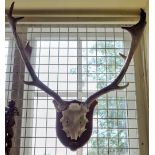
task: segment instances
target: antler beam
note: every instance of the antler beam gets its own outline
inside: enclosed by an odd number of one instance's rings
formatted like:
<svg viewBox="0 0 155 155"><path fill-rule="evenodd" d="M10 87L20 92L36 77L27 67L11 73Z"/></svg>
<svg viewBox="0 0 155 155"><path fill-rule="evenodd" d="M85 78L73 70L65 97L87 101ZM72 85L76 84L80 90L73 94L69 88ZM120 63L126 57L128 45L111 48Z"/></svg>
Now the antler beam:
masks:
<svg viewBox="0 0 155 155"><path fill-rule="evenodd" d="M15 40L16 44L17 47L26 66L29 72L32 79L32 81L31 82L25 81L23 82L28 85L32 85L37 87L39 88L54 98L54 102L55 106L56 107L58 111L60 111L64 110L67 106L67 105L63 99L56 93L45 85L45 84L40 81L35 73L34 69L33 69L31 64L30 63L29 59L32 51L32 49L29 44L29 42L27 42L26 46L24 46L18 35L16 31L16 25L18 21L24 18L25 17L16 17L18 18L13 17L14 1L11 5L9 12L7 15L8 16L8 20L10 24Z"/></svg>
<svg viewBox="0 0 155 155"><path fill-rule="evenodd" d="M144 28L146 24L146 14L141 8L140 18L139 22L131 27L121 27L126 30L131 34L132 40L130 49L127 57L122 54L119 54L125 59L126 59L125 63L117 77L114 79L112 83L107 86L96 92L88 98L85 102L85 104L89 107L94 100L95 100L102 95L103 95L111 91L115 90L122 89L126 88L129 84L129 83L123 86L119 86L119 85L123 78L128 68L135 51L136 51L138 45L140 41L141 37L143 33Z"/></svg>

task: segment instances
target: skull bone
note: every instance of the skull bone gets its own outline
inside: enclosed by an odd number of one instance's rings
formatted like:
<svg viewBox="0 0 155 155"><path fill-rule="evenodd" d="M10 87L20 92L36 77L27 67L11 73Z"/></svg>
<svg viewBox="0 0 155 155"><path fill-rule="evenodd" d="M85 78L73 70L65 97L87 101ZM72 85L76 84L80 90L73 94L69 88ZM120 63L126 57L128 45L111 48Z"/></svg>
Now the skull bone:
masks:
<svg viewBox="0 0 155 155"><path fill-rule="evenodd" d="M78 103L71 103L66 110L62 111L62 115L63 115L61 119L60 120L61 124L62 122L63 129L66 134L66 136L72 139L73 140L77 140L77 138L81 136L84 131L86 130L85 128L87 121L88 123L88 118L87 120L86 115L89 110L82 104L79 105Z"/></svg>

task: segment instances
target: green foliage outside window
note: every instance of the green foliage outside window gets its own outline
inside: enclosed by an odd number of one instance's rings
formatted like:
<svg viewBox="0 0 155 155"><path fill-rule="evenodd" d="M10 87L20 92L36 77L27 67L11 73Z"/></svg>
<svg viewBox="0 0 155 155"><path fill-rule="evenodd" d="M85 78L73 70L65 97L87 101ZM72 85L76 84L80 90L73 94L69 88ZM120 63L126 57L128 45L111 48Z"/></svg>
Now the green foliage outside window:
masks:
<svg viewBox="0 0 155 155"><path fill-rule="evenodd" d="M97 108L94 114L94 118L98 118L98 129L94 127L92 136L88 143L88 148L89 146L88 153L90 155L124 155L127 153L126 151L128 147L128 142L127 137L128 139L127 124L127 119L126 103L125 98L121 97L116 100L117 99L112 97L107 99L103 96L99 98L98 103L98 111ZM89 74L93 72L93 68L90 64L94 64L95 60L94 59L96 58L89 59L87 60L89 65L88 68L85 67L83 70L88 69L88 76L93 76L91 77L95 80L101 81L103 82L97 82L97 86L96 84L97 89L101 89L102 88L112 81L116 76L120 70L124 62L120 56L115 52L114 48L123 48L123 43L122 41L118 41L114 43L113 41L109 41L105 42L97 42L97 46L98 46L97 50L97 60L96 64L97 66L96 72L101 74L97 75L97 79L95 79L96 77L94 74ZM115 51L122 52L121 50L117 50ZM92 55L93 55L94 50L92 50ZM89 50L89 55L91 52L91 50ZM92 45L92 49L93 49L94 45ZM100 56L98 56L99 53ZM104 48L106 47L107 49ZM121 110L116 110L119 109Z"/></svg>

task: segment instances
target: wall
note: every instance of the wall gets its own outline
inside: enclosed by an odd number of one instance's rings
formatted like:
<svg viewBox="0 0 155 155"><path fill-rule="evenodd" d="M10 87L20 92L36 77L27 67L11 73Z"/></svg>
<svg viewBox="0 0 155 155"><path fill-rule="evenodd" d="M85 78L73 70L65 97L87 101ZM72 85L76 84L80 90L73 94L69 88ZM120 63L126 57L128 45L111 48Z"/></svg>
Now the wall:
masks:
<svg viewBox="0 0 155 155"><path fill-rule="evenodd" d="M37 10L50 9L118 9L118 10L122 9L126 10L125 9L131 10L134 9L145 8L147 0L116 0L77 0L43 0L45 1L39 0L15 0L16 4L16 9L24 9L29 10L33 9ZM8 9L9 6L11 2L10 0L6 0L6 8Z"/></svg>

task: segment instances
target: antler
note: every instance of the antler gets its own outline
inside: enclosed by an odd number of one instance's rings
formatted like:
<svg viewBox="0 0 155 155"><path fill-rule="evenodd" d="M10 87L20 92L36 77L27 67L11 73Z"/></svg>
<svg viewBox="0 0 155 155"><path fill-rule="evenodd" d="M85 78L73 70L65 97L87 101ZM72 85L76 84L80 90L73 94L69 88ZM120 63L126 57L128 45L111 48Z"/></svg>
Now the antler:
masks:
<svg viewBox="0 0 155 155"><path fill-rule="evenodd" d="M131 35L132 38L131 47L129 51L129 53L127 57L122 54L119 55L125 59L126 59L125 63L117 77L112 81L112 83L96 92L87 98L85 102L81 102L77 100L65 101L56 93L45 85L45 84L40 81L31 65L29 60L31 55L32 49L29 44L29 42L27 42L26 46L24 46L19 37L16 31L16 25L18 21L24 18L25 17L13 17L12 13L13 15L14 1L11 5L10 9L8 15L7 13L9 23L10 23L17 47L26 66L29 72L32 79L32 81L31 82L27 81L24 81L25 84L35 86L39 88L54 98L53 102L55 106L58 111L62 111L66 109L69 105L71 103L81 103L85 105L86 107L90 107L93 102L99 97L111 91L115 90L122 89L126 88L129 84L129 83L123 86L119 86L119 85L125 74L128 68L132 58L140 40L146 23L145 18L146 20L146 15L144 11L141 8L140 18L139 22L131 27L123 27L121 28L128 30Z"/></svg>
<svg viewBox="0 0 155 155"><path fill-rule="evenodd" d="M128 83L123 86L119 86L119 85L125 74L128 68L135 51L136 51L137 47L142 35L144 28L146 24L146 13L141 8L140 18L139 22L131 27L122 27L122 28L127 30L131 34L132 40L130 49L127 57L122 54L119 55L126 59L125 63L117 77L114 79L112 83L98 91L93 94L86 100L84 104L88 106L89 107L94 100L95 100L102 95L114 90L123 89L125 88L130 84Z"/></svg>
<svg viewBox="0 0 155 155"><path fill-rule="evenodd" d="M32 49L29 44L29 42L27 42L26 46L24 46L18 35L16 31L16 25L18 21L24 18L25 17L13 17L13 15L14 1L11 5L9 12L8 14L7 12L8 20L9 22L15 39L16 45L26 66L29 72L32 79L32 82L24 81L25 84L30 85L36 86L54 98L54 101L53 101L58 111L62 111L63 110L68 106L64 100L56 93L45 85L45 84L40 81L35 73L34 68L33 70L32 66L29 61L32 50Z"/></svg>

